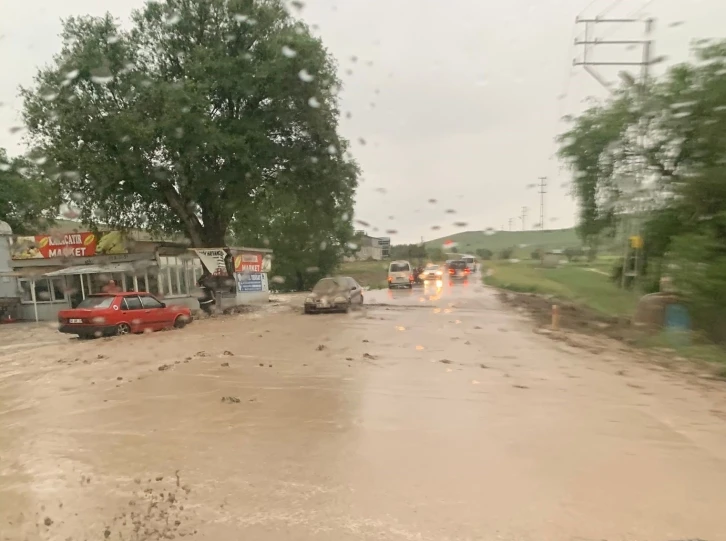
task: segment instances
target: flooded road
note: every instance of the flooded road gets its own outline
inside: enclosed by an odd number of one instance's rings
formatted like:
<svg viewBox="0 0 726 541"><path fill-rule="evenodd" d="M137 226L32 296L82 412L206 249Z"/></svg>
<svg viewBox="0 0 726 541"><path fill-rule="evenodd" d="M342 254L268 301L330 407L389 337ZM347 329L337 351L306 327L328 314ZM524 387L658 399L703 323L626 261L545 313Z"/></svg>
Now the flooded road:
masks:
<svg viewBox="0 0 726 541"><path fill-rule="evenodd" d="M179 331L87 341L66 338L50 327L0 327L0 540L82 539L336 540L621 540L726 539L723 503L726 493L726 439L723 392L684 381L681 376L632 363L624 349L595 355L534 334L529 321L501 306L492 290L472 284L365 293L368 307L350 314L307 316L285 306L245 315L201 321Z"/></svg>

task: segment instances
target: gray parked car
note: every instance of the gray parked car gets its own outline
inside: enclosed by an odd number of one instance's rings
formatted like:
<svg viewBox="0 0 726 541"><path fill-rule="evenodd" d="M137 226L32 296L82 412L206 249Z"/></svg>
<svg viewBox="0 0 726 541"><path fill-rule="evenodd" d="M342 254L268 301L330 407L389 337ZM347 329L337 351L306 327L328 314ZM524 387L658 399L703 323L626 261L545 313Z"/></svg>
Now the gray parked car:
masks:
<svg viewBox="0 0 726 541"><path fill-rule="evenodd" d="M336 276L321 279L315 286L305 300L304 307L305 314L324 312L347 312L354 306L359 306L363 304L364 300L361 286L351 277Z"/></svg>

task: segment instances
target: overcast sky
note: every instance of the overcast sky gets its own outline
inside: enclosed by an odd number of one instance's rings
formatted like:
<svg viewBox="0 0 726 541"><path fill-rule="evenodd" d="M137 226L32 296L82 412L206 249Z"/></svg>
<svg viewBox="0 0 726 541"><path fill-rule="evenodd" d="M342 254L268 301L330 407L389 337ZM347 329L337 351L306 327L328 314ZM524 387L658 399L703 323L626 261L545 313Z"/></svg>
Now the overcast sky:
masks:
<svg viewBox="0 0 726 541"><path fill-rule="evenodd" d="M339 63L344 86L341 98L342 109L353 116L342 120L342 133L353 142L354 155L362 167L364 180L357 194L356 218L370 223L369 233L397 230L392 236L393 243L410 242L468 229L509 228L509 219L520 216L522 206L530 207L527 228L539 220L539 200L536 190L526 188L541 176L548 176L547 227L566 227L575 224L576 207L563 184L570 178L554 158L554 136L565 127L557 120L565 114L579 111L586 96L605 97L606 91L571 61L582 52L572 42L585 28L574 23L577 15L595 16L604 12L610 17L651 15L657 19L654 37L657 54L668 55L668 62L686 60L692 38L725 37L726 3L722 0L505 0L309 0L302 12L303 19L318 27L317 31ZM145 0L0 0L0 146L15 154L23 152L22 133L11 133L20 124L18 86L30 84L37 66L47 63L59 48L60 18L85 13L100 15L109 10L123 20ZM596 25L598 37L641 39L642 25ZM617 46L598 46L596 60L639 60L639 52ZM617 79L617 68L600 69L607 80ZM456 227L453 222L467 222L467 227ZM661 73L666 64L654 68ZM522 225L517 217L515 229Z"/></svg>

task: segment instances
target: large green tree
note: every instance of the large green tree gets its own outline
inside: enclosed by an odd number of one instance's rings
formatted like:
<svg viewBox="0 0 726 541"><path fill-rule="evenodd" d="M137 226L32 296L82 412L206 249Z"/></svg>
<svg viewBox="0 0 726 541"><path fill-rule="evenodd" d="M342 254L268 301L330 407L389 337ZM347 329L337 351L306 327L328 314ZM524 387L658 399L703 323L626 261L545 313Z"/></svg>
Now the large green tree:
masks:
<svg viewBox="0 0 726 541"><path fill-rule="evenodd" d="M601 235L605 225L612 226L617 215L608 213L609 209L633 207L633 194L623 194L623 181L636 176L633 171L645 164L646 173L637 178L643 193L634 190L644 224L646 255L665 260L670 266L677 287L687 295L700 324L722 338L726 335L726 313L722 274L726 264L726 42L700 42L694 48L693 61L671 67L663 77L642 88L632 84L624 86L612 99L591 108L573 119L572 127L560 137L560 154L572 167L577 198L581 208L580 229Z"/></svg>
<svg viewBox="0 0 726 541"><path fill-rule="evenodd" d="M33 161L24 157L18 157L10 159L4 149L0 149L0 220L7 222L15 234L30 234L42 232L53 222L58 213L60 197L57 183L45 176Z"/></svg>
<svg viewBox="0 0 726 541"><path fill-rule="evenodd" d="M194 246L223 246L233 224L250 229L261 215L255 208L290 195L297 206L321 199L354 196L356 174L339 175L342 170L356 171L345 152L346 142L338 136L337 79L333 60L304 24L291 18L280 0L167 0L147 3L144 8L133 13L129 30L112 17L73 17L64 22L62 50L50 66L40 69L32 87L23 89L25 119L34 149L46 157L60 179L66 194L74 194L83 220L92 225L100 215L109 226L121 228L139 227L159 231L186 234ZM315 212L315 205L296 207L298 212Z"/></svg>

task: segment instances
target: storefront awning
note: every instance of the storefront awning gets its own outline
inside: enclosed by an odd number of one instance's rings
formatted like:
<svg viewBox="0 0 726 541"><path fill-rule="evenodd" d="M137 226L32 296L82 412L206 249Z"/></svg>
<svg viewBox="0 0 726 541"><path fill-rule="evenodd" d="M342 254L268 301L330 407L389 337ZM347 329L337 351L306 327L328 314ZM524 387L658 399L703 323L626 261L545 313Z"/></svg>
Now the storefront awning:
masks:
<svg viewBox="0 0 726 541"><path fill-rule="evenodd" d="M47 277L71 275L102 274L115 273L133 273L138 271L132 264L126 263L116 263L118 264L101 265L87 265L66 267L66 268L43 274Z"/></svg>

